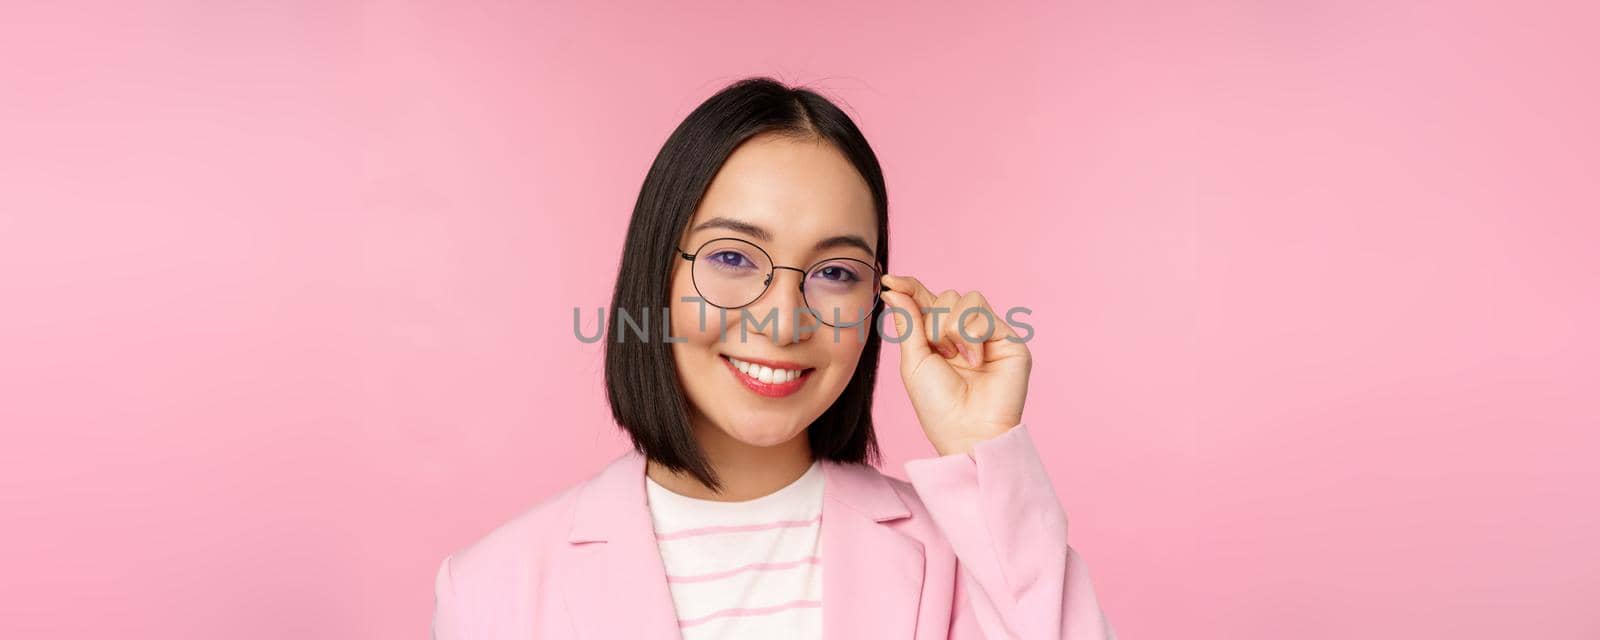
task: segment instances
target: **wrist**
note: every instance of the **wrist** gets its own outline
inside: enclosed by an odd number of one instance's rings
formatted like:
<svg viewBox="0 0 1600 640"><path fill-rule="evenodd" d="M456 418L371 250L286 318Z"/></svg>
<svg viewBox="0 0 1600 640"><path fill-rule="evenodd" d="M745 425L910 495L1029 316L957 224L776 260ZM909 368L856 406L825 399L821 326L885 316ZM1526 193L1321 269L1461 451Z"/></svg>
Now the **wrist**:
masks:
<svg viewBox="0 0 1600 640"><path fill-rule="evenodd" d="M970 454L977 444L997 437L1009 431L1012 427L989 429L969 435L964 435L960 437L932 442L939 457L962 454Z"/></svg>

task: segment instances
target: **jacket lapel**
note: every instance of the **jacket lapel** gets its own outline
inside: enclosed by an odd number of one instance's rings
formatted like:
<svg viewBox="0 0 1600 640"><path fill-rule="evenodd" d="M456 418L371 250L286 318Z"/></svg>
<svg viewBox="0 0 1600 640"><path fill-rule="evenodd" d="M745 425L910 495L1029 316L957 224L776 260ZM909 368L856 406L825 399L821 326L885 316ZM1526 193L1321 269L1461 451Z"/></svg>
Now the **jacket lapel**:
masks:
<svg viewBox="0 0 1600 640"><path fill-rule="evenodd" d="M600 474L579 487L561 566L559 590L563 593L578 637L590 640L642 639L682 640L671 595L657 545L644 489L645 457L631 450L611 462ZM887 479L870 466L824 461L824 500L821 523L823 575L823 626L825 638L913 639L925 574L922 543L883 524L912 515Z"/></svg>
<svg viewBox="0 0 1600 640"><path fill-rule="evenodd" d="M912 515L884 475L865 465L825 461L824 502L821 521L823 577L823 625L825 638L913 639L924 578L924 557L921 543L881 523Z"/></svg>
<svg viewBox="0 0 1600 640"><path fill-rule="evenodd" d="M579 638L596 640L639 639L681 640L674 607L655 537L644 488L645 458L632 449L609 464L602 472L579 488L563 561L562 580L555 587L564 594Z"/></svg>

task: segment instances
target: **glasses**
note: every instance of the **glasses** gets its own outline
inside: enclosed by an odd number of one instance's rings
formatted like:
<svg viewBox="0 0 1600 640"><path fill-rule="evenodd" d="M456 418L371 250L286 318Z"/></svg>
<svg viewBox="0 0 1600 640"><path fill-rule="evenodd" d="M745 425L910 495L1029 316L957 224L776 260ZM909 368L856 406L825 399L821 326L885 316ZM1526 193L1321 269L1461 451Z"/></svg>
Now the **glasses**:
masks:
<svg viewBox="0 0 1600 640"><path fill-rule="evenodd" d="M778 268L800 272L804 276L799 287L807 307L820 322L832 327L852 327L866 320L880 303L879 292L889 289L881 283L879 270L867 262L845 257L825 259L804 270L795 267L775 265L767 252L760 247L743 239L726 237L709 240L692 254L677 248L682 259L690 261L693 284L700 297L713 306L725 309L737 309L755 302L769 289Z"/></svg>

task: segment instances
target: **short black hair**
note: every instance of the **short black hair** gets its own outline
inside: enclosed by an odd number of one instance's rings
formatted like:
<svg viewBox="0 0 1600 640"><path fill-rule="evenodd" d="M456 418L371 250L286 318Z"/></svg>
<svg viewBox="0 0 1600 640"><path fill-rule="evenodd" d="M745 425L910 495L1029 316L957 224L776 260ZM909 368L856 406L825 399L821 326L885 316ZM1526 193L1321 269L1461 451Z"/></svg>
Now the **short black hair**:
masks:
<svg viewBox="0 0 1600 640"><path fill-rule="evenodd" d="M792 88L763 75L733 82L697 106L665 141L644 179L629 224L610 308L605 353L605 381L615 422L630 435L635 449L667 469L691 474L715 492L722 488L692 434L687 404L660 313L669 303L672 266L680 259L676 244L716 174L737 147L757 134L772 134L831 143L855 166L871 192L879 234L875 253L881 269L888 273L888 209L885 183L877 158L855 123L834 103L803 85ZM857 368L840 396L806 431L814 458L876 465L881 456L872 426L871 409L882 339L877 329L875 310ZM623 337L619 312L634 320ZM636 324L644 324L642 340Z"/></svg>

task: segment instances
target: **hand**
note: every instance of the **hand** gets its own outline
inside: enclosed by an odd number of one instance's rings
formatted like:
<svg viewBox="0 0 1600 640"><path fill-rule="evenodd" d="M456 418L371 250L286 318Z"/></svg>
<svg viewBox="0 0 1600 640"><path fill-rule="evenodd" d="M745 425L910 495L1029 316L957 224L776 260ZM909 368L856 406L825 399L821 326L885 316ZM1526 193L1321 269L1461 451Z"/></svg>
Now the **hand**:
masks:
<svg viewBox="0 0 1600 640"><path fill-rule="evenodd" d="M884 311L894 318L900 349L900 373L924 432L941 456L970 451L973 444L999 435L1020 424L1031 366L1031 353L1000 314L995 313L981 293L974 291L962 295L951 289L936 296L914 277L885 275L882 282L891 289L880 293L886 304L902 311ZM956 328L964 310L975 308L983 310L967 313L962 331ZM993 334L983 338L991 325ZM937 314L937 334L933 324Z"/></svg>

